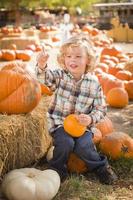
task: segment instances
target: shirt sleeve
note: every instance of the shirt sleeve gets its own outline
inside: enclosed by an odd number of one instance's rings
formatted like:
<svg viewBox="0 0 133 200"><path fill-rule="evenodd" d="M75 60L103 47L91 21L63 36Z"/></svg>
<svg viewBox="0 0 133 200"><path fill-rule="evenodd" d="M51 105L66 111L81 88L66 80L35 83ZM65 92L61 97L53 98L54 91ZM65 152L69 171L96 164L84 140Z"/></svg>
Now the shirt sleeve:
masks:
<svg viewBox="0 0 133 200"><path fill-rule="evenodd" d="M93 103L93 108L91 113L90 114L90 115L92 119L92 124L98 123L101 119L103 119L106 114L107 110L107 108L104 95L102 89L100 85L99 84L97 90L96 94L96 98L95 96Z"/></svg>
<svg viewBox="0 0 133 200"><path fill-rule="evenodd" d="M62 79L63 74L62 70L58 69L54 70L51 70L47 68L44 69L46 70L41 70L41 73L38 69L37 67L36 73L38 81L42 84L44 84L48 86L52 91L55 91L59 84L61 77Z"/></svg>

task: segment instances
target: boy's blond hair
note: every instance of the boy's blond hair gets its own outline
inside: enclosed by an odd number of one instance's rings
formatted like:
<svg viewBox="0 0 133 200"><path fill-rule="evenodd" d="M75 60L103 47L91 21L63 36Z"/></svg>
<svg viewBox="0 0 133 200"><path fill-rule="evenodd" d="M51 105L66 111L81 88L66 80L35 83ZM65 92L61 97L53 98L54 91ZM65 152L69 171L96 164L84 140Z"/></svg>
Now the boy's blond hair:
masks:
<svg viewBox="0 0 133 200"><path fill-rule="evenodd" d="M57 60L61 67L65 69L64 57L67 49L70 47L78 47L80 46L85 48L89 58L90 63L86 67L86 74L89 71L93 70L95 66L96 54L96 50L95 52L94 46L91 40L91 38L85 35L80 35L82 34L78 35L72 37L65 42L60 48L60 52L57 57Z"/></svg>

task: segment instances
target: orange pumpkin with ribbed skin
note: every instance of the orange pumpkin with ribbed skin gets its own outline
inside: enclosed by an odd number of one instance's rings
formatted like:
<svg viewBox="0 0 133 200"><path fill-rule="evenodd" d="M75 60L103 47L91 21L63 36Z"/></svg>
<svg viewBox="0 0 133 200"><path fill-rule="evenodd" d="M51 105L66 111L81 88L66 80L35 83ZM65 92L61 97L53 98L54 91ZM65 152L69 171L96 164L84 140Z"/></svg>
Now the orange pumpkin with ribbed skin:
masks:
<svg viewBox="0 0 133 200"><path fill-rule="evenodd" d="M124 69L124 65L121 63L118 64L114 66L109 66L108 71L108 73L114 75L119 71L120 71Z"/></svg>
<svg viewBox="0 0 133 200"><path fill-rule="evenodd" d="M116 56L117 58L117 55L121 53L121 51L115 47L107 47L103 48L103 50L101 51L101 55L105 55Z"/></svg>
<svg viewBox="0 0 133 200"><path fill-rule="evenodd" d="M35 80L25 73L23 73L23 70L19 68L19 70L17 70L16 68L12 70L1 70L0 73L0 86L1 84L0 91L0 112L3 113L12 114L27 113L31 111L36 107L39 102L41 98L41 91L40 84Z"/></svg>
<svg viewBox="0 0 133 200"><path fill-rule="evenodd" d="M100 62L104 63L102 62L107 59L108 59L109 61L110 57L109 55L101 55L100 60Z"/></svg>
<svg viewBox="0 0 133 200"><path fill-rule="evenodd" d="M96 124L96 128L100 130L102 134L103 137L106 135L111 133L111 131L112 133L114 129L112 121L106 116L101 120L101 121Z"/></svg>
<svg viewBox="0 0 133 200"><path fill-rule="evenodd" d="M115 64L112 60L108 59L104 59L102 62L108 65L108 69L110 67L115 67L116 66L116 62Z"/></svg>
<svg viewBox="0 0 133 200"><path fill-rule="evenodd" d="M112 89L107 93L106 100L107 102L111 107L122 108L128 105L129 100L127 91L123 88L116 87Z"/></svg>
<svg viewBox="0 0 133 200"><path fill-rule="evenodd" d="M28 73L28 71L26 71L26 64L22 61L15 61L11 62L7 64L4 65L1 70L12 70L16 68L17 71L24 73ZM41 93L47 95L51 96L53 93L46 85L40 83L41 89ZM18 69L19 68L21 69Z"/></svg>
<svg viewBox="0 0 133 200"><path fill-rule="evenodd" d="M86 126L81 125L77 119L75 114L71 114L67 116L64 121L64 128L67 133L74 137L78 137L82 135L83 135L86 130Z"/></svg>
<svg viewBox="0 0 133 200"><path fill-rule="evenodd" d="M125 68L123 69L130 71L133 75L133 58L132 58L130 59L129 60L129 61L125 63Z"/></svg>
<svg viewBox="0 0 133 200"><path fill-rule="evenodd" d="M108 73L108 65L105 63L100 62L99 64L98 62L98 66L97 64L96 69L99 68L104 72Z"/></svg>
<svg viewBox="0 0 133 200"><path fill-rule="evenodd" d="M2 57L2 51L0 49L0 60Z"/></svg>
<svg viewBox="0 0 133 200"><path fill-rule="evenodd" d="M6 61L11 61L16 59L16 54L14 50L2 50L2 59Z"/></svg>
<svg viewBox="0 0 133 200"><path fill-rule="evenodd" d="M114 56L110 56L110 61L111 59L114 63L118 64L119 63L119 59L118 58Z"/></svg>
<svg viewBox="0 0 133 200"><path fill-rule="evenodd" d="M104 93L107 97L108 92L113 88L117 87L124 88L124 82L123 81L116 78L112 79L113 78L108 78L105 83L104 86Z"/></svg>
<svg viewBox="0 0 133 200"><path fill-rule="evenodd" d="M84 173L88 171L88 169L84 161L79 158L75 153L71 153L68 160L67 167L69 172Z"/></svg>
<svg viewBox="0 0 133 200"><path fill-rule="evenodd" d="M115 75L115 77L121 80L127 80L127 81L131 80L132 76L132 73L126 70L122 70L118 71Z"/></svg>
<svg viewBox="0 0 133 200"><path fill-rule="evenodd" d="M131 80L124 83L125 84L125 88L128 94L130 100L133 100L133 80Z"/></svg>
<svg viewBox="0 0 133 200"><path fill-rule="evenodd" d="M33 55L33 51L29 50L16 50L16 58L21 60L24 61L29 61L30 60L32 55Z"/></svg>
<svg viewBox="0 0 133 200"><path fill-rule="evenodd" d="M93 132L94 134L93 140L94 144L98 144L101 140L103 136L101 132L98 128L94 128Z"/></svg>
<svg viewBox="0 0 133 200"><path fill-rule="evenodd" d="M50 89L50 88L45 85L40 83L41 89L41 93L47 95L51 96L53 93Z"/></svg>
<svg viewBox="0 0 133 200"><path fill-rule="evenodd" d="M104 137L102 139L99 146L102 152L108 156L109 156L113 159L117 159L121 157L129 158L133 158L133 138L131 138L128 134L121 132L112 132L111 134L107 135Z"/></svg>
<svg viewBox="0 0 133 200"><path fill-rule="evenodd" d="M7 63L3 65L1 70L12 70L14 68L19 67L23 69L27 68L26 67L26 64L24 62L20 61L13 61L8 63Z"/></svg>

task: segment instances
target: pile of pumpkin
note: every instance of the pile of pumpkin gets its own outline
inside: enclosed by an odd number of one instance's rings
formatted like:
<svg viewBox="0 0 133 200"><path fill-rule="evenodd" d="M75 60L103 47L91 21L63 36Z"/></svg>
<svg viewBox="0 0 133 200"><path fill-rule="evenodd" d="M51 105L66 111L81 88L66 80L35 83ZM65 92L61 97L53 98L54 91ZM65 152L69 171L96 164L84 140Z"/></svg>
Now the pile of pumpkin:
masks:
<svg viewBox="0 0 133 200"><path fill-rule="evenodd" d="M34 52L37 52L42 50L42 46L41 45L37 43L38 44L33 44L27 45L25 49L23 50L19 50L17 49L17 45L15 44L11 44L8 49L1 49L0 52L0 60L3 61L12 61L16 60L29 61L32 57Z"/></svg>
<svg viewBox="0 0 133 200"><path fill-rule="evenodd" d="M99 62L96 67L94 71L98 78L101 85L108 104L113 107L120 108L124 107L129 104L129 100L133 100L133 54L125 54L116 48L112 46L110 47L106 47L102 49L100 56Z"/></svg>
<svg viewBox="0 0 133 200"><path fill-rule="evenodd" d="M11 34L21 34L23 32L23 28L21 26L17 27L11 27L5 26L1 28L0 31L0 32L3 36L4 38L6 34L7 36Z"/></svg>

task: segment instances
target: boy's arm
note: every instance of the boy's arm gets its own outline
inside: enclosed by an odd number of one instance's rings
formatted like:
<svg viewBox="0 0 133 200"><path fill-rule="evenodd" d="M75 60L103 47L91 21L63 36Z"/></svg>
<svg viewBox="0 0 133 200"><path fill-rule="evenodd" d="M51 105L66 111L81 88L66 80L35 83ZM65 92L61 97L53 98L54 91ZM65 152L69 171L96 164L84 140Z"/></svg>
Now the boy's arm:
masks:
<svg viewBox="0 0 133 200"><path fill-rule="evenodd" d="M96 97L94 100L93 105L93 109L91 113L89 114L92 119L92 123L90 124L94 124L97 123L106 115L107 109L107 108L104 95L102 89L100 85L99 86L97 90Z"/></svg>

